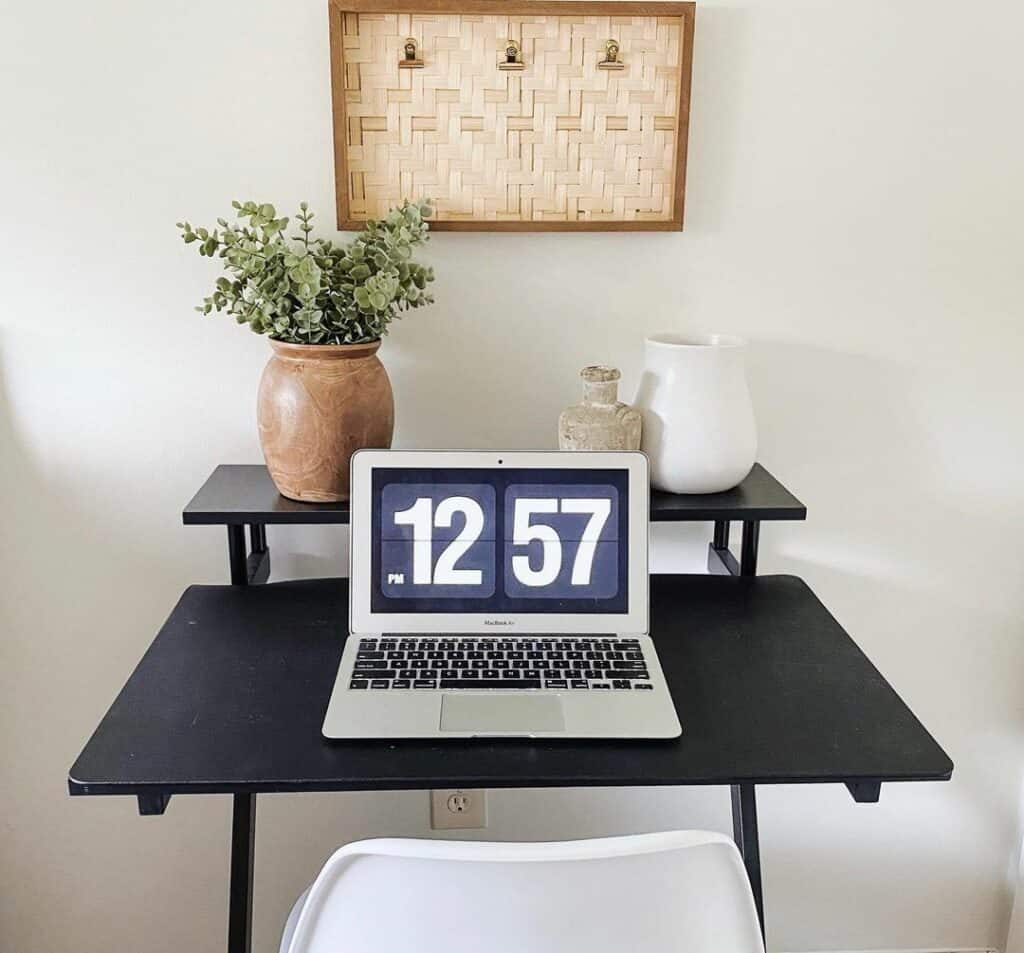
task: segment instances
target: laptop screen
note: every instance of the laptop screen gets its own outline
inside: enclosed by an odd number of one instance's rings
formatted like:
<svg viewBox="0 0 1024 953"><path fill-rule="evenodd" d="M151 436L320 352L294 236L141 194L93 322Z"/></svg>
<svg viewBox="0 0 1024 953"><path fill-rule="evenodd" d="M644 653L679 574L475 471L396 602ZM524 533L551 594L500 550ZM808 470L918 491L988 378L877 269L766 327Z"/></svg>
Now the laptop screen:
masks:
<svg viewBox="0 0 1024 953"><path fill-rule="evenodd" d="M532 468L375 467L372 472L370 609L375 613L627 613L628 607L629 478L626 469Z"/></svg>

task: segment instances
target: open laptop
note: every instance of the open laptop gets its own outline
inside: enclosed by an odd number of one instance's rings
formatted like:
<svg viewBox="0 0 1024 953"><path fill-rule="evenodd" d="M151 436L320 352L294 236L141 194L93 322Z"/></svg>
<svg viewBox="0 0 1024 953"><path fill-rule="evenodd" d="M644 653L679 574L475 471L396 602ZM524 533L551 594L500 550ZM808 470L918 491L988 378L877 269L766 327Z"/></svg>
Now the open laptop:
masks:
<svg viewBox="0 0 1024 953"><path fill-rule="evenodd" d="M350 631L323 726L324 736L337 739L508 737L616 738L675 738L682 732L648 629L648 468L642 453L407 451L367 451L353 455L351 480Z"/></svg>

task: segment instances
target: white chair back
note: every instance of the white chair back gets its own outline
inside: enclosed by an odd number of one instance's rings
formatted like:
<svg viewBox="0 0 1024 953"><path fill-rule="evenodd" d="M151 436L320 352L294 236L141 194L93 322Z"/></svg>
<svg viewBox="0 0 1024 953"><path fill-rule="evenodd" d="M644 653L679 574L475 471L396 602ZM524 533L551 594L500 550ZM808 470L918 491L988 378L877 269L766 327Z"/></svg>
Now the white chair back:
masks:
<svg viewBox="0 0 1024 953"><path fill-rule="evenodd" d="M712 832L684 831L554 843L505 843L402 839L382 839L351 843L336 852L292 912L281 946L282 953L624 953L764 953L754 903L739 854L732 840Z"/></svg>

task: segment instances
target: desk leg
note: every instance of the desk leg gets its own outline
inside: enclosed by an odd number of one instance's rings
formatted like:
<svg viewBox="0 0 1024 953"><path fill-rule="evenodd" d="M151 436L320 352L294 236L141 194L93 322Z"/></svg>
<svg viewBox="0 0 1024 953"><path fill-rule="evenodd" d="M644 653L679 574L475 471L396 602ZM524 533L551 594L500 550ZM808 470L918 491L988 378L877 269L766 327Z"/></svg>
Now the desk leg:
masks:
<svg viewBox="0 0 1024 953"><path fill-rule="evenodd" d="M270 573L270 555L267 541L265 524L251 524L249 528L250 532L250 553L246 554L245 528L241 525L228 525L229 564L232 585L244 585L264 583L268 580Z"/></svg>
<svg viewBox="0 0 1024 953"><path fill-rule="evenodd" d="M755 789L754 784L738 784L731 786L734 839L741 853L751 886L763 940L765 931L764 924L764 911L756 808Z"/></svg>
<svg viewBox="0 0 1024 953"><path fill-rule="evenodd" d="M741 547L740 568L740 576L754 576L757 572L757 562L759 542L760 521L744 521Z"/></svg>
<svg viewBox="0 0 1024 953"><path fill-rule="evenodd" d="M244 529L242 525L227 525L229 555L230 577L232 585L248 585L248 580L246 546Z"/></svg>
<svg viewBox="0 0 1024 953"><path fill-rule="evenodd" d="M250 953L251 943L256 794L234 794L233 799L229 902L228 953Z"/></svg>

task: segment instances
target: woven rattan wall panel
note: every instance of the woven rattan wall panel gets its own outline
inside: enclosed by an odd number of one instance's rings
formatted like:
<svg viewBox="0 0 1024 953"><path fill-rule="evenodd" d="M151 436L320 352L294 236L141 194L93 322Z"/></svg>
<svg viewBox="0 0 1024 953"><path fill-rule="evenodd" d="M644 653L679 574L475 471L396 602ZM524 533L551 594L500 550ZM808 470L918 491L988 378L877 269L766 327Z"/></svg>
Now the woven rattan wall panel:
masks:
<svg viewBox="0 0 1024 953"><path fill-rule="evenodd" d="M490 2L483 0L415 0L413 9L383 0L330 0L332 63L339 228L354 228L407 199L434 201L436 228L509 230L578 229L679 229L682 224L694 6L688 3Z"/></svg>

